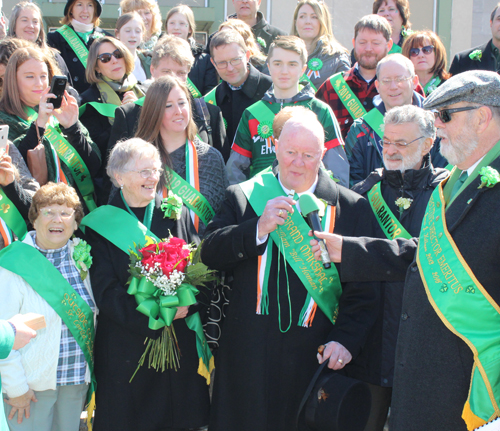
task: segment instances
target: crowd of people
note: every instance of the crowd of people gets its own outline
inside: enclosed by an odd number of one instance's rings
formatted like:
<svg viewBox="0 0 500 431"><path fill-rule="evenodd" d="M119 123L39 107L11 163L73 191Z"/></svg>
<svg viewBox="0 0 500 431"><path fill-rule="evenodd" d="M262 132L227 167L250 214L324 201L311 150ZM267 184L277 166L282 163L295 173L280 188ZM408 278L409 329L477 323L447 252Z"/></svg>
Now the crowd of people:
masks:
<svg viewBox="0 0 500 431"><path fill-rule="evenodd" d="M490 14L491 41L456 55L448 69L446 49L436 32L411 30L409 0L374 0L372 14L360 17L353 30L352 48L340 45L332 31L332 12L321 0L301 0L296 3L289 33L269 24L259 9L260 0L233 0L235 11L202 46L195 40L196 24L192 8L179 3L163 18L155 0L122 0L113 36L100 28L101 3L96 0L66 0L59 29L45 34L42 11L34 2L20 1L0 24L0 368L4 410L0 409L0 430L78 431L82 412L87 410L87 425L99 431L245 431L336 430L383 431L388 419L390 431L500 430L500 380L498 328L500 309L495 213L500 210L500 81L500 2ZM193 289L193 300L180 299L167 307L168 296L131 283L138 246L173 237L200 248L192 262L217 273L217 278ZM156 367L166 335L165 324L174 337L178 366ZM320 373L338 379L333 393L309 393ZM347 387L361 382L368 396L353 405ZM314 413L325 402L328 427ZM30 325L34 315L43 315L44 323L34 331ZM63 79L64 94L55 94L55 81ZM319 215L313 233L311 212ZM155 354L145 361L145 346Z"/></svg>

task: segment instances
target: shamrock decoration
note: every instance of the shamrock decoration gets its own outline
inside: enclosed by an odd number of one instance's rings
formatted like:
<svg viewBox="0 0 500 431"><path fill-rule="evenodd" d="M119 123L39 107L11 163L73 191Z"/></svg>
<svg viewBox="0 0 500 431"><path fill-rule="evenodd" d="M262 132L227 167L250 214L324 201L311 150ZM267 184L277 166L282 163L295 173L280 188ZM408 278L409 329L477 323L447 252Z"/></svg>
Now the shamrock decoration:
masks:
<svg viewBox="0 0 500 431"><path fill-rule="evenodd" d="M317 58L313 58L309 60L307 64L310 70L314 71L318 71L323 67L323 63L321 59Z"/></svg>
<svg viewBox="0 0 500 431"><path fill-rule="evenodd" d="M480 177L481 175L481 185L477 188L479 189L485 187L490 188L495 186L500 180L500 176L499 172L495 169L489 166L485 167L483 167L479 172Z"/></svg>
<svg viewBox="0 0 500 431"><path fill-rule="evenodd" d="M92 257L90 254L91 246L84 240L77 238L73 238L74 251L72 256L78 270L79 270L82 281L87 277L88 271L92 264Z"/></svg>
<svg viewBox="0 0 500 431"><path fill-rule="evenodd" d="M168 196L162 200L161 208L164 212L164 218L168 217L169 218L175 220L179 220L181 216L182 208L183 203L181 198L173 193L170 189L168 192Z"/></svg>
<svg viewBox="0 0 500 431"><path fill-rule="evenodd" d="M396 206L397 206L401 209L399 210L406 210L410 207L412 202L413 202L413 199L399 197L395 202Z"/></svg>
<svg viewBox="0 0 500 431"><path fill-rule="evenodd" d="M264 48L268 47L267 46L267 45L264 39L260 37L257 37L257 41L259 44L260 45Z"/></svg>
<svg viewBox="0 0 500 431"><path fill-rule="evenodd" d="M477 49L475 50L469 54L469 58L472 60L479 61L481 61L482 55L482 51L479 49Z"/></svg>
<svg viewBox="0 0 500 431"><path fill-rule="evenodd" d="M10 205L8 204L3 203L0 207L0 210L5 214L7 213L10 208Z"/></svg>
<svg viewBox="0 0 500 431"><path fill-rule="evenodd" d="M402 27L401 34L403 37L404 38L408 37L415 33L413 30L409 29L406 29L403 25Z"/></svg>
<svg viewBox="0 0 500 431"><path fill-rule="evenodd" d="M259 136L263 138L263 139L267 139L273 135L273 132L272 123L268 122L261 122L258 127L257 129Z"/></svg>

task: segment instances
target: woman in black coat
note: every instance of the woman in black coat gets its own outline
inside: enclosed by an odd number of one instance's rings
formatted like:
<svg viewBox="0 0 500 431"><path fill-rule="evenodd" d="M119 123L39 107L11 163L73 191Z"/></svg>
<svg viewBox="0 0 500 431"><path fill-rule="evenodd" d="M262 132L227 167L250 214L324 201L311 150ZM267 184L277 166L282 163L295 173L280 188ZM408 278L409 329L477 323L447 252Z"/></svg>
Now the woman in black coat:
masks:
<svg viewBox="0 0 500 431"><path fill-rule="evenodd" d="M76 52L78 47L87 52L94 41L108 34L100 28L98 26L100 22L99 17L103 9L97 0L80 0L76 6L76 0L68 0L64 10L64 16L61 20L62 27L55 31L48 34L47 37L48 44L59 51L67 66L70 74L73 87L80 93L84 92L90 85L85 79L85 70L86 64L82 63L81 58ZM67 37L74 42L68 42Z"/></svg>
<svg viewBox="0 0 500 431"><path fill-rule="evenodd" d="M199 358L197 353L195 332L188 328L184 318L197 311L197 306L179 307L173 324L181 353L180 366L176 371L169 369L158 372L144 364L130 381L144 352L146 338L157 339L164 329L154 330L148 329L148 317L136 310L137 306L135 298L127 293L129 256L107 239L88 227L86 231L94 259L91 276L95 284L94 293L96 303L99 309L99 322L96 335L95 350L95 368L98 390L96 394L96 413L94 425L96 431L160 431L192 429L204 426L208 423L209 407L209 393L206 379L198 374ZM184 239L187 243L199 241L187 211L184 207L180 219L165 218L156 190L161 171L161 165L158 149L139 138L117 143L110 155L107 171L115 185L121 187L121 193L117 193L110 205L128 212L148 226L147 209L150 203L155 202L149 229L160 238L166 238L170 235ZM200 293L197 298L198 302L205 302ZM121 232L125 236L130 232Z"/></svg>
<svg viewBox="0 0 500 431"><path fill-rule="evenodd" d="M179 37L187 41L190 45L195 60L188 76L188 87L195 98L206 94L218 84L216 70L210 60L210 55L204 52L204 47L194 41L194 34L196 30L196 26L193 11L187 5L177 5L168 12L165 23L166 33Z"/></svg>

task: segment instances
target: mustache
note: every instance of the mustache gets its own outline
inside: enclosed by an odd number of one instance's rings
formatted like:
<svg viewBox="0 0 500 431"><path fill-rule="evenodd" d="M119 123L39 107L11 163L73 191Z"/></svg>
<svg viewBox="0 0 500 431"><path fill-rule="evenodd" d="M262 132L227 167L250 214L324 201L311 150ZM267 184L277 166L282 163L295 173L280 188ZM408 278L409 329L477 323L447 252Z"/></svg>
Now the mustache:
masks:
<svg viewBox="0 0 500 431"><path fill-rule="evenodd" d="M395 155L391 156L387 155L385 157L386 160L397 161L402 161L403 159L404 158L400 155Z"/></svg>

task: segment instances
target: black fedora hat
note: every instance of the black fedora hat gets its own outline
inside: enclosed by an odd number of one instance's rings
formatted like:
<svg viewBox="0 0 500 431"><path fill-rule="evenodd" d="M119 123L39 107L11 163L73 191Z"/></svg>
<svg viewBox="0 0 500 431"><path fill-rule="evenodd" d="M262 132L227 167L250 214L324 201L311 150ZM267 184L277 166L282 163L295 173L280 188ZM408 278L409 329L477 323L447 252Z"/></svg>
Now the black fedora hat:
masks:
<svg viewBox="0 0 500 431"><path fill-rule="evenodd" d="M317 370L302 400L297 417L297 430L302 431L363 431L367 423L371 407L371 393L367 384L358 380L342 375L326 367L329 361L325 361Z"/></svg>
<svg viewBox="0 0 500 431"><path fill-rule="evenodd" d="M64 16L67 16L70 9L74 2L75 4L76 0L67 0L67 2L64 9ZM96 5L96 14L99 18L102 12L102 8L101 4L99 0L94 0L94 2Z"/></svg>

